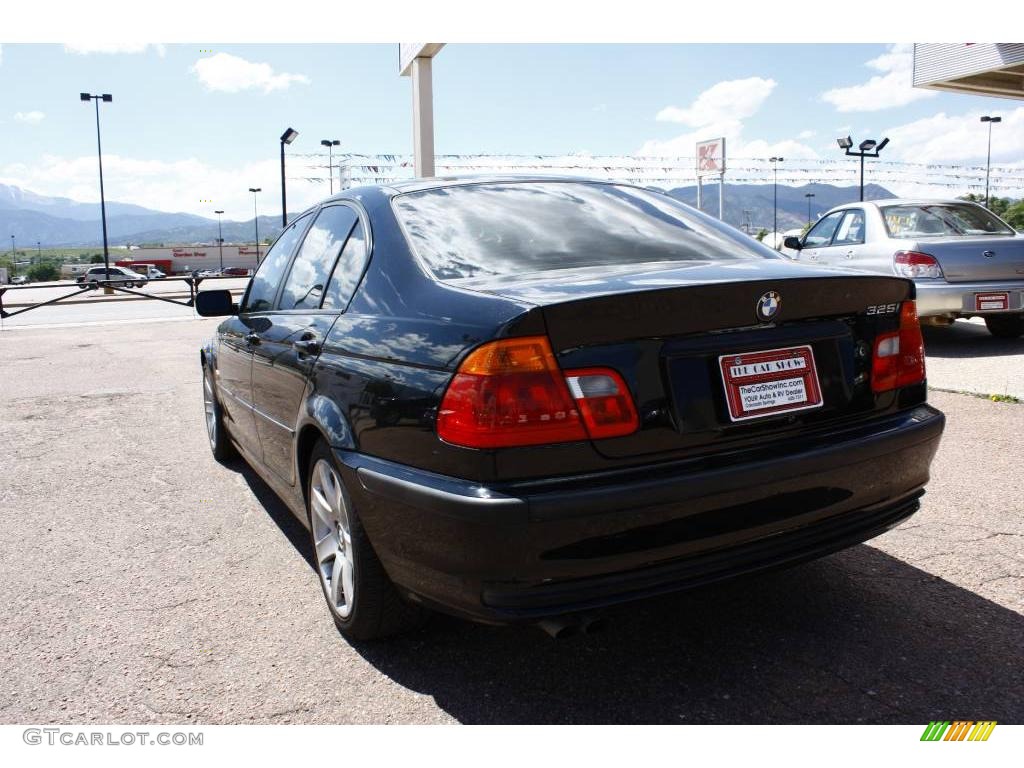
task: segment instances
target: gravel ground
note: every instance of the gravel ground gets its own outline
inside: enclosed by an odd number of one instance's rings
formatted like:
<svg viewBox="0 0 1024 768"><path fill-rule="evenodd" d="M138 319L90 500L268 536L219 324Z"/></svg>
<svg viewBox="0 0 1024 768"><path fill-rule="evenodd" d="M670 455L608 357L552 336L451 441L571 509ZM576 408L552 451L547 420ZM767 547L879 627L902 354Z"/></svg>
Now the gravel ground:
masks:
<svg viewBox="0 0 1024 768"><path fill-rule="evenodd" d="M806 566L614 609L605 633L555 642L533 628L489 628L440 617L416 635L388 643L351 645L333 629L310 564L305 531L246 466L221 467L209 456L201 416L197 345L216 327L215 320L0 333L0 366L4 372L0 430L4 445L0 579L0 722L201 723L292 722L377 723L701 722L706 723L913 723L959 718L1024 723L1024 478L1019 470L1024 407L936 391L931 401L947 413L948 425L922 511L901 527L871 542Z"/></svg>

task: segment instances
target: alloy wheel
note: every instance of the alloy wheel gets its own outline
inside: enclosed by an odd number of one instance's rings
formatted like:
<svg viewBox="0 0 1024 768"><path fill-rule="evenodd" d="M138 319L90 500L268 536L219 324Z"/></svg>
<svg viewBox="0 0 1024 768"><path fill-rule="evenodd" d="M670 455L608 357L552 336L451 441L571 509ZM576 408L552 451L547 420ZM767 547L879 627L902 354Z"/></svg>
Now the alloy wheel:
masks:
<svg viewBox="0 0 1024 768"><path fill-rule="evenodd" d="M208 434L208 438L212 448L216 449L217 435L217 419L216 408L212 384L209 373L204 371L203 382L203 394L206 425Z"/></svg>
<svg viewBox="0 0 1024 768"><path fill-rule="evenodd" d="M355 573L350 524L347 504L340 478L331 463L324 459L319 459L313 469L310 486L311 525L318 573L332 609L342 618L348 617L352 609L355 592Z"/></svg>

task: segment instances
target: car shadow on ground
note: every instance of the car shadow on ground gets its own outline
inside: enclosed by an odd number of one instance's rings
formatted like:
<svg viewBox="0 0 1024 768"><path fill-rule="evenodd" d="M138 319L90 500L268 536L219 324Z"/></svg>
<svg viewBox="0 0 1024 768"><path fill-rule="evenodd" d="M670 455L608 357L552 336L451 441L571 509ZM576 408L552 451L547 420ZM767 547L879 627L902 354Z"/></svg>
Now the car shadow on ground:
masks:
<svg viewBox="0 0 1024 768"><path fill-rule="evenodd" d="M992 336L984 325L958 321L948 327L935 327L923 326L922 330L925 343L926 357L955 358L997 357L1007 355L1024 355L1024 339L1002 339Z"/></svg>
<svg viewBox="0 0 1024 768"><path fill-rule="evenodd" d="M489 627L438 615L422 630L393 640L350 644L364 659L401 686L432 697L439 707L462 723L900 723L924 725L931 720L992 719L1004 723L1024 723L1024 616L864 544L809 564L608 609L605 631L556 641L533 626ZM240 461L236 466L285 537L314 569L307 531L256 474Z"/></svg>

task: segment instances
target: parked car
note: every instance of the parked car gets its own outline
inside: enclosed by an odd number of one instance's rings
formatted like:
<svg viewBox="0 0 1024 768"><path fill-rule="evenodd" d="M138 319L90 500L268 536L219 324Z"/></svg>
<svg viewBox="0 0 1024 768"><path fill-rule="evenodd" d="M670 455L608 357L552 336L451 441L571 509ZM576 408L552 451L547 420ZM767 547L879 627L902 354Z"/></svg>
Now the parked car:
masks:
<svg viewBox="0 0 1024 768"><path fill-rule="evenodd" d="M23 285L28 284L29 281L27 275L18 275L13 277L10 281L12 285Z"/></svg>
<svg viewBox="0 0 1024 768"><path fill-rule="evenodd" d="M979 204L958 200L940 201L892 199L843 205L829 211L801 238L786 238L786 248L796 251L795 260L831 267L840 267L911 278L916 283L918 312L925 322L948 325L958 318L981 316L992 335L1011 339L1024 335L1024 236Z"/></svg>
<svg viewBox="0 0 1024 768"><path fill-rule="evenodd" d="M130 288L146 286L148 280L146 276L124 267L113 266L109 267L109 278L107 274L107 268L103 266L95 266L76 278L77 283L105 284Z"/></svg>
<svg viewBox="0 0 1024 768"><path fill-rule="evenodd" d="M416 626L430 608L493 623L538 622L555 634L581 628L603 606L818 557L881 534L916 512L944 424L944 416L926 403L925 363L911 280L798 265L733 229L657 191L602 181L498 178L434 180L348 190L296 217L267 253L238 306L224 289L198 293L198 314L227 317L201 351L206 430L213 455L225 461L236 449L307 527L322 590L337 627L351 638L377 638Z"/></svg>
<svg viewBox="0 0 1024 768"><path fill-rule="evenodd" d="M221 271L221 274L225 276L248 276L250 272L249 269L242 267L228 267Z"/></svg>
<svg viewBox="0 0 1024 768"><path fill-rule="evenodd" d="M214 269L206 269L196 272L194 276L202 278L208 277L215 277L221 274L218 270Z"/></svg>

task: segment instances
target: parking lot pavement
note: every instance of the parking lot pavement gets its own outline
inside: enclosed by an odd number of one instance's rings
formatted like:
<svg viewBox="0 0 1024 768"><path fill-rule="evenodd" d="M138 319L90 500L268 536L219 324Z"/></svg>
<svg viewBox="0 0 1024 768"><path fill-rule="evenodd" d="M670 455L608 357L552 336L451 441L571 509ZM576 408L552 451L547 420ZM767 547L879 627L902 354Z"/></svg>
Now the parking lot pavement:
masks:
<svg viewBox="0 0 1024 768"><path fill-rule="evenodd" d="M333 629L309 561L306 533L259 479L241 464L222 468L209 455L202 423L197 345L215 328L215 320L0 333L2 472L0 543L0 722L402 722L406 723L633 722L880 722L915 723L958 718L1024 723L1024 532L1020 437L1024 430L1024 406L940 392L932 400L948 414L948 424L923 509L903 526L869 543L797 568L613 609L606 632L555 642L534 628L493 628L440 617L416 635L386 643L350 645Z"/></svg>
<svg viewBox="0 0 1024 768"><path fill-rule="evenodd" d="M998 339L989 334L982 320L976 318L969 320L958 320L949 328L924 328L928 379L931 386L951 391L968 392L985 395L1008 395L1024 401L1024 338L1012 340Z"/></svg>

